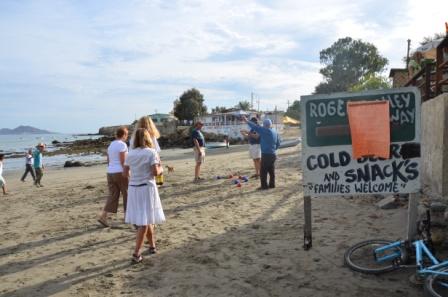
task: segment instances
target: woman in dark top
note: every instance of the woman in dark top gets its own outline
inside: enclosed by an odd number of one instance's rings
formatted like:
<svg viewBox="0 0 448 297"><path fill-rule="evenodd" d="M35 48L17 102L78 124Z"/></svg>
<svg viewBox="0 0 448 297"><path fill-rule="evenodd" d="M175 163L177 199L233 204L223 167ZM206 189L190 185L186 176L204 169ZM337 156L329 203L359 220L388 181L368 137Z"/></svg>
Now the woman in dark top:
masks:
<svg viewBox="0 0 448 297"><path fill-rule="evenodd" d="M246 130L242 130L240 131L243 136L248 139L249 145L249 155L250 157L253 161L255 169L255 174L251 177L257 178L260 176L261 160L261 155L260 140L259 136L256 131L252 128L251 128L249 132ZM257 118L253 117L250 121L258 125L258 121Z"/></svg>

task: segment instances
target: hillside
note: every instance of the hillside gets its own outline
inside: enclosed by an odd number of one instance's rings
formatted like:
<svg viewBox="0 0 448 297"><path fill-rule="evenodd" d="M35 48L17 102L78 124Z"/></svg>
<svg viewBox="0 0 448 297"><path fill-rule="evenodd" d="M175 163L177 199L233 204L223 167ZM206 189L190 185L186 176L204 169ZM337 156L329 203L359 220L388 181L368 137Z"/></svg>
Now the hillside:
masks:
<svg viewBox="0 0 448 297"><path fill-rule="evenodd" d="M54 132L46 131L48 130L43 130L33 127L29 126L25 126L21 125L13 129L5 128L1 128L0 131L0 135L8 135L27 134L54 134Z"/></svg>

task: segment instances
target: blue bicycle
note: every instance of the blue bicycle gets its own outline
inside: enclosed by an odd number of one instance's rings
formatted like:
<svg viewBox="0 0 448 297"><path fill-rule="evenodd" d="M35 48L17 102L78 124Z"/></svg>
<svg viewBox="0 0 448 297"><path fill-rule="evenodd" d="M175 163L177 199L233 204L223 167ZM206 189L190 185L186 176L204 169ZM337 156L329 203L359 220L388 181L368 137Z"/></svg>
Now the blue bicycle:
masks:
<svg viewBox="0 0 448 297"><path fill-rule="evenodd" d="M417 277L422 277L425 281L425 291L429 296L448 297L448 261L439 261L434 255L430 229L431 225L429 212L428 210L426 220L421 221L418 229L422 239L412 242L405 240L392 242L388 240L378 239L367 240L359 243L353 246L346 251L344 258L346 265L355 271L368 274L379 274L403 268L417 268ZM408 265L414 257L416 264L412 265Z"/></svg>

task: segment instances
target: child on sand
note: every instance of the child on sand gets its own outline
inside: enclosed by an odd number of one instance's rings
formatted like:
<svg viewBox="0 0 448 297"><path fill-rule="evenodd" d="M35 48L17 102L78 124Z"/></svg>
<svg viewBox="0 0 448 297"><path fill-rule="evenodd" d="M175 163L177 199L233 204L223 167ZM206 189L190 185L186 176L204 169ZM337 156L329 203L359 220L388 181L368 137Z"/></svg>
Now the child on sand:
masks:
<svg viewBox="0 0 448 297"><path fill-rule="evenodd" d="M141 262L143 259L141 251L146 236L149 243L149 253L152 254L156 253L154 224L159 224L164 222L165 218L155 180L155 176L159 175L162 171L160 164L160 160L148 131L143 128L136 129L133 146L135 148L129 152L124 165L124 175L129 177L128 197L125 222L138 226L135 249L132 258L132 262L137 263Z"/></svg>
<svg viewBox="0 0 448 297"><path fill-rule="evenodd" d="M6 183L2 175L3 171L3 166L4 154L0 154L0 185L2 188L4 196L5 195L7 195Z"/></svg>

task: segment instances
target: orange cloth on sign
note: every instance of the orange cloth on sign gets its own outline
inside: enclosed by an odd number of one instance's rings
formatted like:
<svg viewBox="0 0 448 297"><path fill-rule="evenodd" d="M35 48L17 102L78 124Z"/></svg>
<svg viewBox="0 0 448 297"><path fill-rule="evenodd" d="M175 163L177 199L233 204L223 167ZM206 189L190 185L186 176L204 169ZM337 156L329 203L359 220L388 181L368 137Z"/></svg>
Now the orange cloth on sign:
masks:
<svg viewBox="0 0 448 297"><path fill-rule="evenodd" d="M366 156L374 156L389 159L390 157L390 130L389 101L356 101L356 102L347 102L347 108L352 144L353 158L357 159Z"/></svg>

